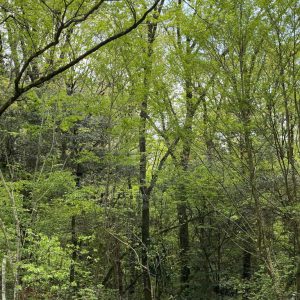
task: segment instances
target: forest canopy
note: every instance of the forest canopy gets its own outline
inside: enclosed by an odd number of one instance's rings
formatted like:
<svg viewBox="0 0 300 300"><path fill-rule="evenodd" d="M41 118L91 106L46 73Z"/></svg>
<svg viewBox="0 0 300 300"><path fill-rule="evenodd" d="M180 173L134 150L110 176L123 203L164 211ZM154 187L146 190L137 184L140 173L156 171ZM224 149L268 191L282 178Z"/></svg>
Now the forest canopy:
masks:
<svg viewBox="0 0 300 300"><path fill-rule="evenodd" d="M0 236L1 290L2 300L32 299L133 300L211 300L218 299L269 300L300 299L300 28L300 2L296 0L238 0L222 1L200 0L0 0Z"/></svg>

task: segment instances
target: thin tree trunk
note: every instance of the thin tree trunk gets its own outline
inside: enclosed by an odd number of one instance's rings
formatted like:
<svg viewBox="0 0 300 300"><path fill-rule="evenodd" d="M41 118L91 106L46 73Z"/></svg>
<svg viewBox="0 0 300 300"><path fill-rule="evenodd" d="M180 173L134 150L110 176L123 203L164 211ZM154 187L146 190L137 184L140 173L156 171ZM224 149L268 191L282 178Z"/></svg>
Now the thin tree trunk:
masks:
<svg viewBox="0 0 300 300"><path fill-rule="evenodd" d="M190 246L189 239L189 230L187 209L188 207L187 202L187 198L185 188L185 183L183 182L180 186L179 202L177 206L177 210L179 225L179 242L180 252L181 270L181 274L180 279L182 292L188 288L188 284L190 272L188 254ZM185 58L187 67L185 77L186 109L186 113L184 127L184 135L182 138L182 150L181 155L180 166L183 172L187 172L190 158L191 148L191 143L192 125L194 116L198 105L193 104L192 81L190 71L191 64L189 60L190 52L190 41L187 37L186 52L187 58ZM180 31L178 35L179 40L178 42L180 45Z"/></svg>
<svg viewBox="0 0 300 300"><path fill-rule="evenodd" d="M124 292L123 279L122 264L121 259L122 257L120 253L120 241L116 239L115 240L115 244L114 248L115 248L114 254L115 264L114 269L115 267L116 288L117 286L119 294L118 296L119 300L125 299L123 297Z"/></svg>
<svg viewBox="0 0 300 300"><path fill-rule="evenodd" d="M146 171L147 167L146 144L146 126L147 118L146 120L147 108L148 94L146 94L141 104L140 121L139 141L140 163L140 191L142 199L142 222L141 226L142 244L142 258L141 258L143 269L143 278L144 300L152 300L151 285L150 272L148 266L148 250L150 243L150 235L149 230L150 222L149 199L148 191L147 186ZM149 71L145 70L144 86L148 88L148 81Z"/></svg>
<svg viewBox="0 0 300 300"><path fill-rule="evenodd" d="M144 98L141 104L140 117L139 142L140 162L140 172L139 176L140 188L140 192L142 200L142 222L141 226L142 246L142 255L141 259L143 268L143 284L144 300L152 300L152 293L150 272L148 264L148 251L150 244L150 210L149 206L150 196L151 190L147 186L147 180L146 176L147 166L147 153L146 155L147 148L146 137L147 115L148 106L149 88L149 78L151 74L151 70L152 66L151 62L153 50L153 44L155 37L156 30L157 26L149 21L147 34L148 40L148 45L146 63L144 69L144 85L145 91Z"/></svg>
<svg viewBox="0 0 300 300"><path fill-rule="evenodd" d="M2 260L2 300L6 300L6 265L7 259L5 255Z"/></svg>
<svg viewBox="0 0 300 300"><path fill-rule="evenodd" d="M9 197L12 210L15 224L16 236L16 267L14 271L14 294L13 299L15 300L18 298L19 292L19 263L21 260L22 241L21 224L18 213L14 195L13 190L10 190L6 183L5 179L1 170L0 171L0 177L2 182Z"/></svg>

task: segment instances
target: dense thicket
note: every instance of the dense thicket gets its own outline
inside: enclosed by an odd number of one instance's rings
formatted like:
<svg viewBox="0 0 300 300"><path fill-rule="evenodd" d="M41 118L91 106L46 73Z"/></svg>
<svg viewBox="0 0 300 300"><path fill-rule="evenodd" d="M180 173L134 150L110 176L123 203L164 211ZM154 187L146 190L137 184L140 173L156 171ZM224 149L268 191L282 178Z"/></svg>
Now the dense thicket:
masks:
<svg viewBox="0 0 300 300"><path fill-rule="evenodd" d="M2 299L137 299L153 300L174 299L242 299L247 300L300 299L300 61L299 43L300 33L300 3L296 0L242 0L220 1L188 0L138 0L134 1L82 0L1 0L0 5L0 258L2 264Z"/></svg>

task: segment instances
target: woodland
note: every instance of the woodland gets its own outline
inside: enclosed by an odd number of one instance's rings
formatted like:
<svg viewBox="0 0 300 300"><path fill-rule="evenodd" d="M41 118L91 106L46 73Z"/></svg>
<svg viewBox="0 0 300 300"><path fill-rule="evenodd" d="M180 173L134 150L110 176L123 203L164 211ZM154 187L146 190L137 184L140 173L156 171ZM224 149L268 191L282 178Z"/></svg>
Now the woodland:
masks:
<svg viewBox="0 0 300 300"><path fill-rule="evenodd" d="M286 300L300 300L300 1L294 0L0 0L0 234L1 300L43 299L114 300Z"/></svg>

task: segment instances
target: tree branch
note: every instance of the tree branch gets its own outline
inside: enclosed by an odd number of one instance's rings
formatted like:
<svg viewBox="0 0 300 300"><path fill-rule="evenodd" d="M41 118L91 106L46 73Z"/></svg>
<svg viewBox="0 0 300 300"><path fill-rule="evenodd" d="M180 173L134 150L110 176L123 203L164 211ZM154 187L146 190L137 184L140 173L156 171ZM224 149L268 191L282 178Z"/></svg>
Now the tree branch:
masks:
<svg viewBox="0 0 300 300"><path fill-rule="evenodd" d="M14 95L3 104L0 108L0 116L23 94L33 88L37 87L53 78L58 75L69 69L99 49L113 41L124 36L132 31L138 27L146 18L149 13L154 10L160 0L155 0L154 4L145 12L139 20L126 29L110 37L99 43L92 48L88 50L67 64L55 70L49 74L41 77L30 84L22 88L17 87L21 79L22 75L32 60L41 54L54 45L50 43L42 49L38 51L32 56L31 56L23 66L18 76L15 81L15 91ZM56 32L56 37L59 38L61 31L65 28L64 26ZM56 43L56 40L52 42L52 43ZM102 3L102 0L98 3Z"/></svg>
<svg viewBox="0 0 300 300"><path fill-rule="evenodd" d="M79 19L75 19L73 18L68 21L64 24L62 19L62 21L56 32L54 36L54 40L49 43L41 49L32 54L23 65L20 71L15 80L15 91L17 92L19 89L19 84L25 71L26 71L31 62L36 58L54 46L56 46L60 41L60 37L63 31L72 25L70 24L82 22L84 21L99 8L104 1L105 0L101 0L88 11L83 17Z"/></svg>

